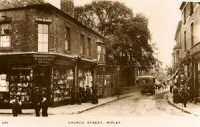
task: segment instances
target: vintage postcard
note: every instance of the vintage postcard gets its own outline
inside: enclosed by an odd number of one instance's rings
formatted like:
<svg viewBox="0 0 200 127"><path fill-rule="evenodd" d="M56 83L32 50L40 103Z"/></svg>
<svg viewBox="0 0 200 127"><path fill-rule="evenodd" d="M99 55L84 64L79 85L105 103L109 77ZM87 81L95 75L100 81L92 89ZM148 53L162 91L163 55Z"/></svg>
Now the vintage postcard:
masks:
<svg viewBox="0 0 200 127"><path fill-rule="evenodd" d="M200 1L166 0L0 0L0 127L180 127L187 127L199 124L200 110Z"/></svg>

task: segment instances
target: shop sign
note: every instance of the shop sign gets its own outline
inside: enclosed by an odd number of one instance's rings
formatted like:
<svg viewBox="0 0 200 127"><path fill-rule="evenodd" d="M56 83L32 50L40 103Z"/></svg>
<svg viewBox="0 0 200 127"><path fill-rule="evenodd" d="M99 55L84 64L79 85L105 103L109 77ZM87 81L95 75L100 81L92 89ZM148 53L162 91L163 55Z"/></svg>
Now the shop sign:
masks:
<svg viewBox="0 0 200 127"><path fill-rule="evenodd" d="M2 57L0 58L1 60L0 64L3 65L8 65L23 64L31 64L32 62L32 58L31 57L27 57L23 56L24 57L20 56L22 57L18 56L14 56L10 57Z"/></svg>
<svg viewBox="0 0 200 127"><path fill-rule="evenodd" d="M73 64L69 61L63 60L57 60L53 63L55 64L58 65L69 66Z"/></svg>
<svg viewBox="0 0 200 127"><path fill-rule="evenodd" d="M41 22L52 22L52 19L50 18L42 18L38 17L37 16L36 21Z"/></svg>
<svg viewBox="0 0 200 127"><path fill-rule="evenodd" d="M42 55L34 55L34 60L39 64L48 64L54 61L54 56Z"/></svg>
<svg viewBox="0 0 200 127"><path fill-rule="evenodd" d="M0 92L9 92L9 82L6 81L6 74L1 74L0 77Z"/></svg>

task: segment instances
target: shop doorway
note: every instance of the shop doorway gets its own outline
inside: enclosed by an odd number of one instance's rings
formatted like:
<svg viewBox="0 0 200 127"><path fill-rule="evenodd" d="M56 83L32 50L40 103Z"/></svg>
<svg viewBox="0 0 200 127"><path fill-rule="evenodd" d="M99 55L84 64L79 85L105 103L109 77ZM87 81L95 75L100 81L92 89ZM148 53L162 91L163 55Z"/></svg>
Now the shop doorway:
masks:
<svg viewBox="0 0 200 127"><path fill-rule="evenodd" d="M38 66L34 68L34 87L38 87L42 88L44 87L48 90L49 90L51 81L51 68L48 66Z"/></svg>

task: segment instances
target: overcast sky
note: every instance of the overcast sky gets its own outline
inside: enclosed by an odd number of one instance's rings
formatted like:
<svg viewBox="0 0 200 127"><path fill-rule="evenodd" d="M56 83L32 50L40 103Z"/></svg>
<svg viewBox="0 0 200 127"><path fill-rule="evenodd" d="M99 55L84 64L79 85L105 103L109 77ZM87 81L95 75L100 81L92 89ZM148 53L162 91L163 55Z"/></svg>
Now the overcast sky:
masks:
<svg viewBox="0 0 200 127"><path fill-rule="evenodd" d="M172 61L172 50L175 43L174 38L177 25L180 18L181 13L179 9L181 2L181 0L117 0L121 2L122 2L127 6L132 9L134 13L141 13L146 16L149 20L149 28L151 32L152 36L152 42L156 43L158 48L159 48L159 59L164 63L163 68L167 65L171 65ZM74 0L74 2L75 6L82 5L92 2L92 0ZM58 0L48 0L56 6L59 7L59 2L55 2Z"/></svg>

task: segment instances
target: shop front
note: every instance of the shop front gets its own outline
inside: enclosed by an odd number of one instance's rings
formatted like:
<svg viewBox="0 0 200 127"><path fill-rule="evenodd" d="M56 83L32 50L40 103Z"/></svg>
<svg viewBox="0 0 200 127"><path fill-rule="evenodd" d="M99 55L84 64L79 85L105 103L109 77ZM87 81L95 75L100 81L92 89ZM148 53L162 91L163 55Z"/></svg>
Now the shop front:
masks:
<svg viewBox="0 0 200 127"><path fill-rule="evenodd" d="M92 93L94 91L92 91L94 87L95 84L96 86L95 79L95 69L96 63L92 61L84 60L80 61L79 60L78 69L78 83L77 85L79 101L82 103L91 101Z"/></svg>
<svg viewBox="0 0 200 127"><path fill-rule="evenodd" d="M31 53L30 54L17 54L1 55L0 58L0 108L10 108L10 101L18 96L20 97L23 104L23 108L32 108L33 93L34 87L46 88L49 94L50 104L52 106L56 106L65 104L69 104L73 94L74 94L74 66L75 61L73 58L63 57L58 56L60 55L55 55Z"/></svg>
<svg viewBox="0 0 200 127"><path fill-rule="evenodd" d="M97 94L99 98L103 98L105 97L112 96L114 93L114 91L111 79L112 79L111 75L111 71L110 68L106 68L106 66L104 65L99 65L101 66L97 66L96 69L96 84L98 88Z"/></svg>
<svg viewBox="0 0 200 127"><path fill-rule="evenodd" d="M1 55L0 58L0 103L0 107L2 108L6 108L10 106L10 100L11 100L17 96L21 96L20 97L24 105L26 106L31 104L32 98L33 78L33 69L34 61L31 55L18 55L14 54L16 55Z"/></svg>
<svg viewBox="0 0 200 127"><path fill-rule="evenodd" d="M194 101L195 102L200 102L200 53L195 53L197 54L194 54L190 57L192 58L191 61L191 92L192 98Z"/></svg>

